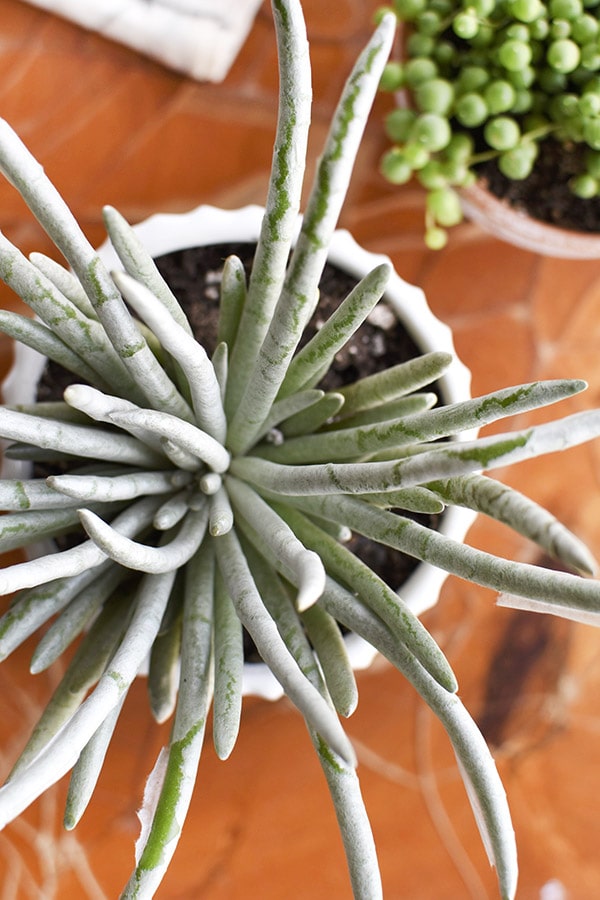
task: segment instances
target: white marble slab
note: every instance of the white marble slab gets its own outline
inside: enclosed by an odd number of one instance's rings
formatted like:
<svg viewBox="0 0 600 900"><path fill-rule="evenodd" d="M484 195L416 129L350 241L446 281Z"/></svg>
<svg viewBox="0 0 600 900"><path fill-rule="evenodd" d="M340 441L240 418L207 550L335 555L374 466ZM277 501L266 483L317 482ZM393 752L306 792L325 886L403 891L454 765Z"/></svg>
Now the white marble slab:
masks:
<svg viewBox="0 0 600 900"><path fill-rule="evenodd" d="M261 0L25 0L30 4L69 19L87 29L97 31L159 61L165 65L199 80L221 81L226 75L250 29Z"/></svg>

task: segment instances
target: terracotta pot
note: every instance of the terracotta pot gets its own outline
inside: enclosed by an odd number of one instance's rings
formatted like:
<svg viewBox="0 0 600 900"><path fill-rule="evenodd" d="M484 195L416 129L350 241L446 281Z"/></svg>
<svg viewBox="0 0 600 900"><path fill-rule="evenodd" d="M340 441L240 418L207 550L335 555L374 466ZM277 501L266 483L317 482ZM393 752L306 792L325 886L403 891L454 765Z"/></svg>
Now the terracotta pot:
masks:
<svg viewBox="0 0 600 900"><path fill-rule="evenodd" d="M153 257L159 257L174 251L202 245L235 242L253 243L258 240L264 209L254 205L231 211L208 206L201 206L185 214L156 214L135 227L136 232ZM455 402L470 397L470 372L456 357L450 329L433 315L421 290L409 284L394 272L384 298L422 351L443 350L453 354L453 363L440 381L440 389L445 403ZM44 357L22 344L16 344L14 363L2 386L4 401L9 404L30 403L35 400L37 383L46 362ZM406 602L419 615L436 604L447 573L427 563L420 563L406 583L397 586ZM359 279L387 259L362 249L347 231L337 230L331 243L329 262ZM267 667L259 663L248 663L245 668L244 693L275 701L283 695L282 687ZM451 506L441 516L440 531L460 542L476 516L469 510ZM374 648L357 635L351 634L346 639L353 667L357 670L369 667L377 654ZM109 269L121 268L120 262L108 239L97 251ZM27 464L6 460L1 473L6 477L27 477Z"/></svg>
<svg viewBox="0 0 600 900"><path fill-rule="evenodd" d="M464 215L487 233L514 246L546 256L570 259L600 259L600 234L581 232L553 225L532 217L526 211L517 208L488 190L482 180L478 180L472 187L457 189ZM405 48L407 35L411 32L400 23L398 27L397 44L397 55L403 62L406 56ZM410 91L403 87L394 94L399 107L405 109L413 107Z"/></svg>
<svg viewBox="0 0 600 900"><path fill-rule="evenodd" d="M600 234L581 232L561 228L535 219L496 196L486 189L481 181L471 187L462 189L460 193L461 203L465 216L492 235L515 246L547 256L574 259L600 259Z"/></svg>

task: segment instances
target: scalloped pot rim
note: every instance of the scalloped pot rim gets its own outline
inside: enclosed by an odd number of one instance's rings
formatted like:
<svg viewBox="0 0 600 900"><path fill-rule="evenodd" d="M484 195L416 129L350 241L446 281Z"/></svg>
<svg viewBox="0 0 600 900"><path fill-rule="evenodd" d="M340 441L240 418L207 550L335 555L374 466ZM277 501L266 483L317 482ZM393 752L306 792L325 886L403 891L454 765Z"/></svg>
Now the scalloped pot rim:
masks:
<svg viewBox="0 0 600 900"><path fill-rule="evenodd" d="M255 204L238 210L224 210L204 205L189 212L180 214L156 214L135 226L136 234L154 257L196 246L232 242L255 242L258 238L264 210ZM443 350L452 354L453 362L440 382L445 401L452 402L470 397L471 373L457 357L450 329L433 315L421 290L409 284L393 271L385 298L413 338L424 351ZM4 401L8 403L32 402L35 396L35 387L44 364L44 357L17 343L13 366L2 386ZM360 247L346 230L337 230L333 236L328 257L330 262L360 279L381 262L391 262L387 257L369 252ZM421 563L402 587L402 597L418 615L436 604L447 573L427 563ZM275 700L283 694L281 687L265 665L246 664L244 676L244 693ZM439 531L462 542L476 515L468 510L452 506L443 513ZM351 634L345 639L354 669L367 669L377 654L373 647L356 635ZM97 251L109 269L122 268L114 250L107 239ZM24 470L17 471L11 466L2 469L3 476L22 477ZM471 431L465 438L475 436Z"/></svg>

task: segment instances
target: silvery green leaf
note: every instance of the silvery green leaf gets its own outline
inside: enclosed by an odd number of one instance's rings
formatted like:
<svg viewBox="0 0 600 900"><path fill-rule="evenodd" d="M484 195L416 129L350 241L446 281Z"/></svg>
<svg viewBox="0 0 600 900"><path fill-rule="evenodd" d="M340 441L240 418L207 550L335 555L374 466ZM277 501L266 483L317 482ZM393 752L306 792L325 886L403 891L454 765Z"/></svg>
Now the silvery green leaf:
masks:
<svg viewBox="0 0 600 900"><path fill-rule="evenodd" d="M66 606L85 589L90 589L94 594L97 587L93 584L96 580L100 582L110 571L116 568L110 559L96 567L88 568L75 576L54 579L48 583L20 592L13 600L7 611L0 618L0 660L4 659L25 640L54 615Z"/></svg>
<svg viewBox="0 0 600 900"><path fill-rule="evenodd" d="M334 116L324 150L319 159L314 186L309 197L300 233L293 252L279 300L271 316L263 315L262 321L269 324L259 345L251 344L250 364L243 370L247 381L243 391L230 399L235 403L226 407L231 416L228 431L228 444L235 455L243 452L251 446L277 395L308 318L312 311L330 240L336 226L364 129L395 34L394 17L386 16L359 57L346 84ZM243 317L240 329L245 345L248 340ZM250 309L254 272L245 309ZM286 210L292 203L288 197Z"/></svg>
<svg viewBox="0 0 600 900"><path fill-rule="evenodd" d="M586 574L594 574L597 567L595 561L587 547L568 529L544 508L513 488L482 475L472 475L429 484L429 488L449 503L468 507L502 522L540 546L551 556L561 561L576 571Z"/></svg>
<svg viewBox="0 0 600 900"><path fill-rule="evenodd" d="M176 535L169 542L156 547L140 543L125 536L88 509L83 509L79 511L80 521L94 544L104 554L125 567L157 575L177 570L191 559L201 544L207 526L208 514L207 509L188 512Z"/></svg>
<svg viewBox="0 0 600 900"><path fill-rule="evenodd" d="M119 585L123 582L128 573L108 560L105 564L92 571L95 576L93 580L84 573L80 576L78 591L71 600L67 598L77 584L78 578L67 579L69 590L64 590L61 597L60 605L64 608L62 612L43 635L32 656L30 670L34 675L43 671L53 664L71 643L82 632ZM37 597L41 597L42 591L38 589ZM49 611L45 619L50 617Z"/></svg>
<svg viewBox="0 0 600 900"><path fill-rule="evenodd" d="M544 614L549 614L587 625L600 626L600 609L585 609L574 606L568 606L558 602L531 599L502 592L497 599L498 606Z"/></svg>
<svg viewBox="0 0 600 900"><path fill-rule="evenodd" d="M49 476L47 480L48 488L55 496L58 491L58 497L71 498L75 501L92 501L113 502L134 499L140 496L174 492L189 480L187 473L160 470L156 471L147 471L141 470L115 476L75 475L69 474Z"/></svg>
<svg viewBox="0 0 600 900"><path fill-rule="evenodd" d="M285 646L270 615L266 610L248 567L247 562L233 530L215 540L217 559L226 587L242 623L250 633L260 654L283 686L286 693L312 727L321 735L323 740L330 743L335 753L349 764L354 764L355 758L354 751L337 718L327 703L302 672Z"/></svg>
<svg viewBox="0 0 600 900"><path fill-rule="evenodd" d="M237 256L231 255L225 261L221 278L219 312L218 342L224 342L230 346L234 346L240 321L247 296L247 282L243 264Z"/></svg>
<svg viewBox="0 0 600 900"><path fill-rule="evenodd" d="M277 627L282 639L291 655L310 683L331 703L328 693L312 647L309 642L299 614L293 602L293 590L283 582L268 560L255 549L244 535L240 540L252 574L253 579L266 607Z"/></svg>
<svg viewBox="0 0 600 900"><path fill-rule="evenodd" d="M298 587L297 602L298 611L302 611L317 601L323 589L325 578L325 570L318 554L305 548L290 528L272 508L246 484L228 476L225 483L234 509L234 515L240 514L250 524L260 521L260 530L264 541L270 545L278 561L278 567Z"/></svg>
<svg viewBox="0 0 600 900"><path fill-rule="evenodd" d="M203 347L181 326L177 323L170 313L146 287L124 273L114 272L113 279L124 297L137 313L160 338L161 346L169 352L179 365L187 380L191 395L195 421L198 426L220 442L224 442L226 431L226 424L219 386L214 369Z"/></svg>
<svg viewBox="0 0 600 900"><path fill-rule="evenodd" d="M42 510L57 509L76 505L76 500L63 496L46 483L46 479L1 479L0 484L0 510Z"/></svg>
<svg viewBox="0 0 600 900"><path fill-rule="evenodd" d="M214 665L213 738L216 754L221 759L227 759L232 751L238 736L242 707L242 690L244 659L243 636L242 627L232 602L225 588L222 577L217 569L215 581L214 610Z"/></svg>
<svg viewBox="0 0 600 900"><path fill-rule="evenodd" d="M52 741L63 727L77 712L90 688L98 681L122 637L127 621L127 598L120 598L104 606L71 660L63 677L37 723L27 743L11 773L11 780L26 772L39 755Z"/></svg>
<svg viewBox="0 0 600 900"><path fill-rule="evenodd" d="M51 742L24 768L14 775L9 782L0 789L0 823L2 827L17 816L54 783L74 766L81 752L101 724L123 698L140 669L157 634L173 583L174 573L144 576L140 582L136 605L122 640L93 691L78 708ZM117 623L122 627L124 618L120 616Z"/></svg>
<svg viewBox="0 0 600 900"><path fill-rule="evenodd" d="M168 311L173 318L187 333L191 335L191 327L176 298L159 271L154 260L133 229L125 219L116 209L108 205L103 208L103 220L111 242L123 266L128 274L146 286Z"/></svg>
<svg viewBox="0 0 600 900"><path fill-rule="evenodd" d="M290 249L295 235L300 204L310 122L312 93L309 48L301 5L295 0L282 0L281 5L272 5L278 50L279 76L278 119L265 212L257 245L246 299L237 331L238 337L231 351L225 408L229 416L238 408L259 351L272 318L284 282ZM267 416L270 404L258 412L257 428Z"/></svg>
<svg viewBox="0 0 600 900"><path fill-rule="evenodd" d="M163 531L167 531L178 525L190 509L189 504L190 494L189 490L185 489L167 498L156 512L153 522L154 527L158 530Z"/></svg>
<svg viewBox="0 0 600 900"><path fill-rule="evenodd" d="M212 494L209 499L209 532L212 536L217 537L228 532L233 526L234 520L234 516L228 494L225 488L222 485L217 491Z"/></svg>
<svg viewBox="0 0 600 900"><path fill-rule="evenodd" d="M97 319L97 315L80 283L74 274L54 260L41 253L34 252L29 255L29 260L48 280L52 282L59 292L78 308L87 318Z"/></svg>
<svg viewBox="0 0 600 900"><path fill-rule="evenodd" d="M8 310L0 310L0 331L55 362L84 380L88 381L106 389L109 385L106 381L60 338L50 328L38 321L18 314Z"/></svg>
<svg viewBox="0 0 600 900"><path fill-rule="evenodd" d="M61 579L79 575L102 564L106 559L106 555L93 541L86 541L64 551L51 553L25 562L15 564L0 571L0 595L44 584L55 579ZM150 523L160 500L154 497L146 497L128 507L112 521L113 529L118 530L121 534L131 536L138 534Z"/></svg>
<svg viewBox="0 0 600 900"><path fill-rule="evenodd" d="M290 417L281 424L281 431L285 439L297 435L309 433L317 430L323 425L329 421L342 409L344 401L342 395L336 392L328 392L319 400L304 410Z"/></svg>
<svg viewBox="0 0 600 900"><path fill-rule="evenodd" d="M319 374L325 366L329 368L336 354L348 341L364 321L383 294L388 283L391 271L391 265L383 264L378 266L363 278L310 340L292 359L282 383L279 394L280 398L314 386Z"/></svg>
<svg viewBox="0 0 600 900"><path fill-rule="evenodd" d="M375 843L362 795L358 776L354 768L340 761L329 745L315 732L310 733L324 773L334 807L344 846L354 897L360 900L382 900L383 890Z"/></svg>
<svg viewBox="0 0 600 900"><path fill-rule="evenodd" d="M452 744L481 835L492 865L496 866L502 898L510 900L515 896L518 870L515 836L505 791L486 743L473 720L457 695L446 691L431 677L404 645L398 643L382 621L369 610L356 604L350 592L328 579L323 601L324 607L349 628L362 636L380 651L412 684L444 726Z"/></svg>
<svg viewBox="0 0 600 900"><path fill-rule="evenodd" d="M35 445L41 448L65 453L75 456L91 458L141 467L156 467L162 461L152 450L128 435L112 433L99 428L66 422L55 421L42 417L20 413L2 406L0 410L0 435L4 438Z"/></svg>
<svg viewBox="0 0 600 900"><path fill-rule="evenodd" d="M175 851L187 813L196 779L212 692L212 658L213 554L209 545L204 544L186 572L179 695L173 730L168 748L163 749L146 785L143 806L139 813L141 832L136 845L136 867L121 896L124 900L151 897L160 883Z"/></svg>
<svg viewBox="0 0 600 900"><path fill-rule="evenodd" d="M112 712L105 718L90 740L83 749L72 771L65 807L63 822L65 829L71 830L78 824L90 801L98 780L111 739L126 698L124 696Z"/></svg>
<svg viewBox="0 0 600 900"><path fill-rule="evenodd" d="M600 582L534 565L503 559L460 543L419 523L382 509L376 509L356 498L329 495L320 497L306 497L289 499L295 506L337 521L342 516L352 529L383 544L394 548L472 582L500 592L547 602L555 601L568 607L593 611L600 610Z"/></svg>
<svg viewBox="0 0 600 900"><path fill-rule="evenodd" d="M271 430L282 422L311 406L325 396L325 391L313 389L311 390L301 391L283 399L274 402L270 412L257 435L257 440L261 439L266 436Z"/></svg>
<svg viewBox="0 0 600 900"><path fill-rule="evenodd" d="M358 689L343 637L338 624L318 603L302 612L302 621L306 629L308 638L318 659L329 695L337 712L345 717L349 717L355 710L358 703Z"/></svg>
<svg viewBox="0 0 600 900"><path fill-rule="evenodd" d="M505 389L471 400L463 401L389 422L356 428L341 429L331 433L314 434L291 439L279 446L262 445L253 451L265 458L290 464L352 459L390 447L399 448L403 446L453 436L504 418L554 403L580 392L586 387L585 382L573 380L558 380L532 383Z"/></svg>
<svg viewBox="0 0 600 900"><path fill-rule="evenodd" d="M87 318L74 304L61 294L47 278L0 233L0 273L3 279L58 336L66 344L101 376L103 383L119 387L134 399L140 397L139 390L116 353L102 327L96 320ZM2 138L5 123L0 120L0 165L2 153Z"/></svg>
<svg viewBox="0 0 600 900"><path fill-rule="evenodd" d="M450 353L435 351L382 370L338 389L345 399L343 417L350 417L374 407L401 398L430 385L442 376L452 362Z"/></svg>
<svg viewBox="0 0 600 900"><path fill-rule="evenodd" d="M155 434L156 436L170 440L201 460L217 473L223 473L229 468L230 456L221 443L195 426L178 418L174 415L150 409L135 409L135 410L111 413L108 417L111 422L122 428L141 428Z"/></svg>
<svg viewBox="0 0 600 900"><path fill-rule="evenodd" d="M305 545L319 551L328 573L353 589L360 604L365 604L384 620L397 639L404 643L431 675L449 692L457 691L457 682L451 667L440 648L424 626L397 593L393 590L353 553L296 510L279 504L278 510Z"/></svg>
<svg viewBox="0 0 600 900"><path fill-rule="evenodd" d="M328 431L379 423L416 414L432 408L438 403L438 397L434 392L427 393L417 393L395 399L376 405L350 416L346 416L345 405L341 409L339 414L332 422L324 424L323 429Z"/></svg>
<svg viewBox="0 0 600 900"><path fill-rule="evenodd" d="M182 632L182 595L176 582L158 634L151 648L148 677L148 689L150 700L150 707L155 720L159 723L166 722L175 710L180 672L180 663Z"/></svg>

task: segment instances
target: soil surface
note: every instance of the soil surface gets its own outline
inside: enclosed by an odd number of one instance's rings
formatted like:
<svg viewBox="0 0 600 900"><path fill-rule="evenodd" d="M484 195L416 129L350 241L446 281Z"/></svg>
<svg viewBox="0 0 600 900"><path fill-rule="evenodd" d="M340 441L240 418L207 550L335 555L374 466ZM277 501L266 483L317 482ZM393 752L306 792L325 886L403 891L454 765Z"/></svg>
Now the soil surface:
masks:
<svg viewBox="0 0 600 900"><path fill-rule="evenodd" d="M568 186L569 180L583 170L584 147L580 144L562 145L550 138L540 143L540 151L532 172L526 179L515 181L507 178L499 171L496 161L492 160L477 167L478 174L492 193L506 200L516 208L524 210L532 217L556 226L572 230L591 233L600 232L600 197L582 199L575 196Z"/></svg>

